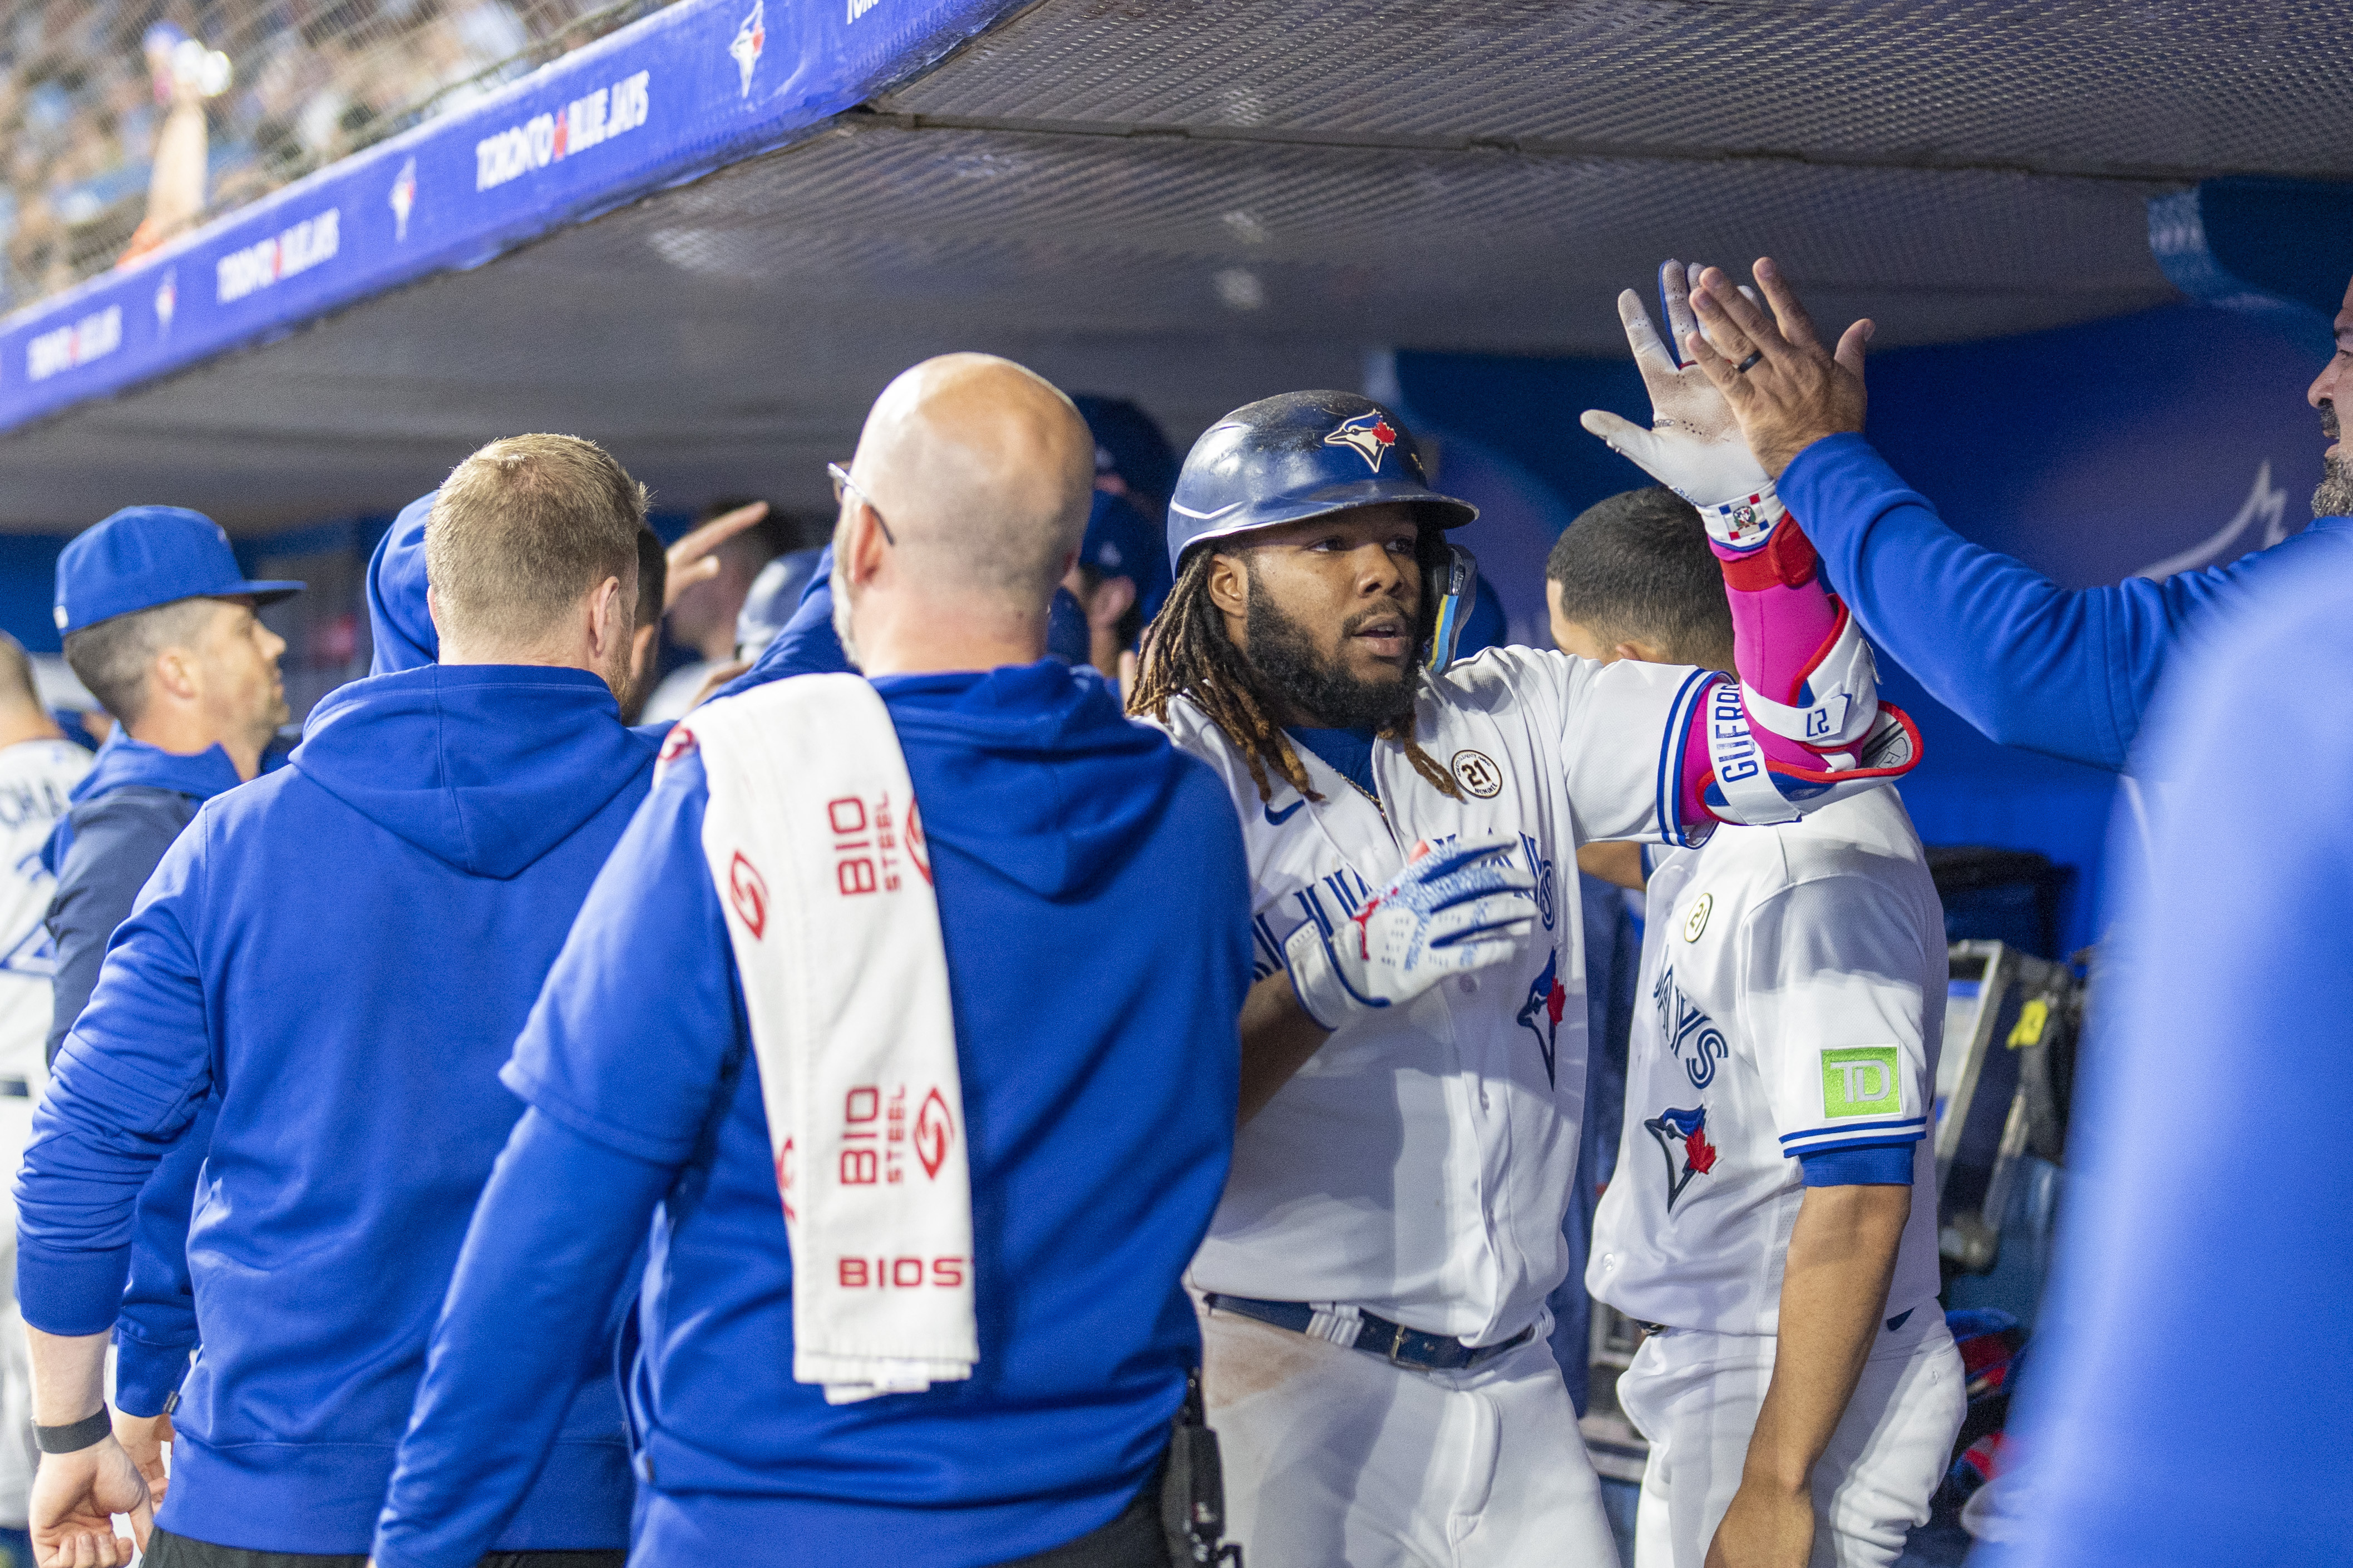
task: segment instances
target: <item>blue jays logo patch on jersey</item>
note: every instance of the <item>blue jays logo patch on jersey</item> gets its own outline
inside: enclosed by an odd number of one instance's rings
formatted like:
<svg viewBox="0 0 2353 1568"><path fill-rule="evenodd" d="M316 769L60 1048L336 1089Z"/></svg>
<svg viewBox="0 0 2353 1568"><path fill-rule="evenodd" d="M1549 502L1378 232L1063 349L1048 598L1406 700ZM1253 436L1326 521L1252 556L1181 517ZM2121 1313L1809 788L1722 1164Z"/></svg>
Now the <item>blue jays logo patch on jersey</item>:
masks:
<svg viewBox="0 0 2353 1568"><path fill-rule="evenodd" d="M1535 1036L1546 1073L1548 1087L1556 1087L1556 1037L1568 997L1557 976L1557 952L1548 953L1545 966L1529 985L1527 995L1517 1014L1517 1022Z"/></svg>
<svg viewBox="0 0 2353 1568"><path fill-rule="evenodd" d="M1681 992L1675 983L1672 965L1662 969L1651 994L1662 1039L1683 1067L1694 1089L1704 1089L1711 1083L1718 1062L1729 1054L1722 1030Z"/></svg>
<svg viewBox="0 0 2353 1568"><path fill-rule="evenodd" d="M1396 430L1378 412L1356 416L1342 423L1324 437L1324 444L1349 447L1366 461L1369 468L1377 473L1381 468L1386 456L1396 441Z"/></svg>
<svg viewBox="0 0 2353 1568"><path fill-rule="evenodd" d="M1705 1113L1704 1106L1689 1110L1670 1109L1642 1123L1656 1141L1666 1161L1668 1179L1667 1206L1670 1211L1694 1177L1710 1172L1719 1153L1705 1136Z"/></svg>

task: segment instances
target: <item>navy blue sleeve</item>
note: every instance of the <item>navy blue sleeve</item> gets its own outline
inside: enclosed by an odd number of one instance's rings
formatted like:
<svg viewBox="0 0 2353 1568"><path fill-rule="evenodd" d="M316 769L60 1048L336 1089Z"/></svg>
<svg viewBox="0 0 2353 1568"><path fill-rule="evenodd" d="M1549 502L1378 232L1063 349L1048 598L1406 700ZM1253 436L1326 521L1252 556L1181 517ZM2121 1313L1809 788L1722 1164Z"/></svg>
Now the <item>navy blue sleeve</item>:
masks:
<svg viewBox="0 0 2353 1568"><path fill-rule="evenodd" d="M376 1563L470 1568L498 1538L536 1479L578 1388L607 1352L607 1317L655 1207L670 1184L675 1170L615 1152L532 1109L517 1124L478 1204L429 1351L427 1364L373 1547Z"/></svg>
<svg viewBox="0 0 2353 1568"><path fill-rule="evenodd" d="M57 888L46 920L56 949L52 1023L45 1054L53 1066L66 1036L91 997L110 941L132 910L143 885L194 813L183 798L145 790L106 796L72 809L71 837L57 871Z"/></svg>
<svg viewBox="0 0 2353 1568"><path fill-rule="evenodd" d="M2123 769L2168 656L2187 627L2210 610L2243 603L2249 583L2313 552L2346 552L2353 542L2340 529L2315 529L2227 566L2081 590L2063 590L2021 562L1971 543L1946 526L1928 500L1908 488L1861 436L1842 435L1815 442L1791 461L1778 482L1778 494L1817 546L1830 578L1870 638L1938 699L1994 741L2110 770Z"/></svg>
<svg viewBox="0 0 2353 1568"><path fill-rule="evenodd" d="M2353 629L2342 570L2314 558L2233 627L2229 653L2185 658L2152 720L2151 757L2178 787L2156 795L2149 853L2101 960L2100 1003L2073 1110L2066 1201L2029 1373L2011 1425L2035 1468L2018 1531L1973 1556L2009 1568L2138 1568L2144 1564L2317 1563L2345 1561L2353 1469L2353 1310L2343 1275L2353 1248L2353 1165L2337 1147L2335 1121L2353 1097L2353 974L2335 918L2353 873L2353 724L2286 670L2340 670L2353 661ZM2225 1321L2245 1331L2200 1332Z"/></svg>
<svg viewBox="0 0 2353 1568"><path fill-rule="evenodd" d="M816 564L810 584L796 612L747 671L719 689L713 700L735 695L775 680L803 674L849 672L851 668L833 626L833 598L830 584L833 563L829 545Z"/></svg>
<svg viewBox="0 0 2353 1568"><path fill-rule="evenodd" d="M117 1350L116 1405L126 1414L143 1417L163 1414L185 1378L198 1336L186 1247L196 1188L208 1150L218 1101L207 1095L184 1136L166 1152L139 1193L128 1279L114 1332Z"/></svg>
<svg viewBox="0 0 2353 1568"><path fill-rule="evenodd" d="M37 1108L16 1190L19 1216L17 1291L26 1321L50 1333L84 1336L114 1327L130 1269L135 1213L142 1186L165 1155L185 1138L210 1090L211 1054L195 936L203 901L201 831L185 835L167 850L138 907L108 952L96 987L59 1053L48 1089Z"/></svg>
<svg viewBox="0 0 2353 1568"><path fill-rule="evenodd" d="M1915 1182L1915 1140L1906 1140L1899 1143L1829 1149L1799 1156L1806 1187L1867 1184L1910 1185Z"/></svg>
<svg viewBox="0 0 2353 1568"><path fill-rule="evenodd" d="M723 917L701 849L705 790L700 760L691 752L667 764L590 891L501 1078L529 1105L476 1211L431 1348L427 1376L400 1454L374 1550L378 1563L467 1568L480 1559L528 1490L557 1432L586 1358L600 1353L607 1311L653 1208L718 1111L740 1044L734 976Z"/></svg>

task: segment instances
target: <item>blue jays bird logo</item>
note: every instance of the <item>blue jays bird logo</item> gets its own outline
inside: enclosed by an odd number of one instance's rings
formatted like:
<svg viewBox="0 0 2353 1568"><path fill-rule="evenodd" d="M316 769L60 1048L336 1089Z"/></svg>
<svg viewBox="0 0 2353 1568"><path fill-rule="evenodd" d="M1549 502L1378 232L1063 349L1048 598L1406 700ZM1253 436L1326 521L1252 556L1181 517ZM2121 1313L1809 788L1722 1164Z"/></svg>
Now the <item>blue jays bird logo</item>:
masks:
<svg viewBox="0 0 2353 1568"><path fill-rule="evenodd" d="M765 48L764 0L756 0L749 13L744 16L729 46L728 52L738 67L741 79L741 96L747 99L754 70Z"/></svg>
<svg viewBox="0 0 2353 1568"><path fill-rule="evenodd" d="M1694 1176L1710 1172L1719 1152L1707 1140L1704 1130L1705 1113L1704 1106L1689 1110L1669 1109L1642 1124L1657 1142L1667 1163L1668 1184L1667 1206L1671 1212L1677 1199Z"/></svg>
<svg viewBox="0 0 2353 1568"><path fill-rule="evenodd" d="M1541 973L1531 982L1526 998L1517 1015L1517 1022L1535 1035L1546 1072L1548 1087L1556 1087L1556 1068L1557 1031L1567 1000L1567 991L1556 976L1557 952L1550 953Z"/></svg>
<svg viewBox="0 0 2353 1568"><path fill-rule="evenodd" d="M1397 439L1397 431L1379 412L1372 412L1352 417L1343 422L1324 437L1324 444L1347 447L1356 452L1377 474L1381 469L1384 458Z"/></svg>

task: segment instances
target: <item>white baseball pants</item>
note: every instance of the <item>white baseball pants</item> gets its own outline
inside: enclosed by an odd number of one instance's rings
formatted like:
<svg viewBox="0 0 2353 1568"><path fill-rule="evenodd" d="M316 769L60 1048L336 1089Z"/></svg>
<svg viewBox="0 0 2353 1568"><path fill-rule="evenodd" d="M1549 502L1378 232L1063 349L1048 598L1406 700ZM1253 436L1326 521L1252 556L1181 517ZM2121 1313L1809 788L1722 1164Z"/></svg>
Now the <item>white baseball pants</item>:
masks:
<svg viewBox="0 0 2353 1568"><path fill-rule="evenodd" d="M1817 1530L1810 1568L1887 1568L1902 1554L1910 1529L1929 1518L1931 1499L1946 1471L1966 1409L1965 1370L1939 1310L1933 1301L1915 1308L1899 1330L1881 1331L1846 1413L1813 1475ZM1738 1487L1746 1449L1774 1369L1775 1338L1671 1330L1647 1338L1618 1385L1620 1405L1651 1444L1637 1514L1635 1568L1702 1568L1711 1541Z"/></svg>
<svg viewBox="0 0 2353 1568"><path fill-rule="evenodd" d="M1425 1373L1229 1312L1203 1315L1207 1415L1221 1442L1229 1538L1241 1542L1251 1568L1616 1568L1617 1553L1567 1389L1542 1334L1475 1370Z"/></svg>

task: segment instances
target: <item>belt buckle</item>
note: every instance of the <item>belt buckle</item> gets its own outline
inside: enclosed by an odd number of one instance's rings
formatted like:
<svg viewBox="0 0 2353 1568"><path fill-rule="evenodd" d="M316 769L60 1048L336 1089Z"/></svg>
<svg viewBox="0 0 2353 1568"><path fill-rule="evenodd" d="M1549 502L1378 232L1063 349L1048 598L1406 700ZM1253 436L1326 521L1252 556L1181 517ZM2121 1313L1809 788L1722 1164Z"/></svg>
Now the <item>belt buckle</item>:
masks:
<svg viewBox="0 0 2353 1568"><path fill-rule="evenodd" d="M1391 1341L1386 1358L1393 1366L1407 1367L1411 1364L1402 1360L1401 1353L1405 1347L1407 1336L1411 1331L1400 1322L1393 1322L1389 1325L1391 1331Z"/></svg>

